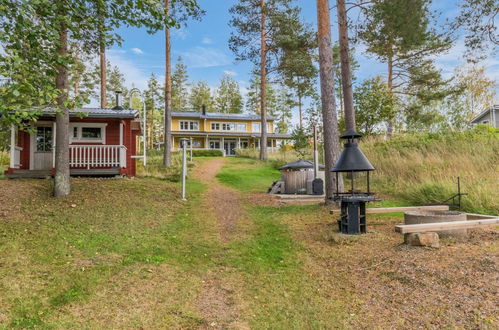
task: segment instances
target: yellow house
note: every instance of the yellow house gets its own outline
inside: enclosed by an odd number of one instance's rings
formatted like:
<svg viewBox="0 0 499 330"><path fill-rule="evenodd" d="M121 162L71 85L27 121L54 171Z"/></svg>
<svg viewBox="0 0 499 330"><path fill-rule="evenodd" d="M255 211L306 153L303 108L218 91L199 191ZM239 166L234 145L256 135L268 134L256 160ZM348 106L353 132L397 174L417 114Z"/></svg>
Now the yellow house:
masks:
<svg viewBox="0 0 499 330"><path fill-rule="evenodd" d="M172 112L172 134L173 150L178 150L181 146L181 140L188 139L188 146L192 145L192 149L217 149L221 150L225 156L234 156L237 149L258 148L260 139L261 129L261 119L259 115L245 114L233 114L185 111L185 112ZM269 116L267 121L268 145L270 151L278 147L285 140L291 139L288 134L274 133L274 124L275 118Z"/></svg>

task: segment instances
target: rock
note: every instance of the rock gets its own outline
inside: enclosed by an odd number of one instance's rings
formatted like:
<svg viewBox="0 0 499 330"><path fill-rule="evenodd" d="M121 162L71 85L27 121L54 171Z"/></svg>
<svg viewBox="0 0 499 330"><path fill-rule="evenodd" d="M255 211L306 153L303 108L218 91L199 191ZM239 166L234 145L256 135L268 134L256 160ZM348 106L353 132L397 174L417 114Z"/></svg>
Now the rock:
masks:
<svg viewBox="0 0 499 330"><path fill-rule="evenodd" d="M435 248L439 248L440 247L439 242L439 237L437 233L435 232L428 232L424 233L409 233L404 235L404 240L405 244L413 246L426 246Z"/></svg>

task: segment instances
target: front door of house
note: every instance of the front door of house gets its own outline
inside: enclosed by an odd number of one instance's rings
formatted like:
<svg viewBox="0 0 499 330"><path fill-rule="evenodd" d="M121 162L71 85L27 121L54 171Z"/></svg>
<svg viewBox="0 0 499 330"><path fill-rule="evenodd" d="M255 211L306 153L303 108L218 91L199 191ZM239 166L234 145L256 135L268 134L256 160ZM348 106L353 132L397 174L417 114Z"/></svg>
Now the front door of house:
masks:
<svg viewBox="0 0 499 330"><path fill-rule="evenodd" d="M32 165L32 169L37 170L45 170L53 168L53 152L52 148L53 144L53 134L51 126L37 126L35 133L32 140L33 144Z"/></svg>
<svg viewBox="0 0 499 330"><path fill-rule="evenodd" d="M224 141L224 145L225 155L228 156L235 156L236 152L236 141L226 140Z"/></svg>

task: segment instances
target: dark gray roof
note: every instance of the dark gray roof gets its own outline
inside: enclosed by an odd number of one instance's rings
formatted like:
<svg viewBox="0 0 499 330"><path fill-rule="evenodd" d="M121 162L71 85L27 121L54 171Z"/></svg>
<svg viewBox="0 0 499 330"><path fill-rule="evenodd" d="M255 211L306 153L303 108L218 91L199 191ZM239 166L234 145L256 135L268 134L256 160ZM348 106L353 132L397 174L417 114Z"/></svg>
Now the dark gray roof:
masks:
<svg viewBox="0 0 499 330"><path fill-rule="evenodd" d="M487 108L474 118L472 119L471 123L476 123L483 117L487 114L491 112L492 111L497 112L495 111L499 111L499 105L495 104L497 105L493 105Z"/></svg>
<svg viewBox="0 0 499 330"><path fill-rule="evenodd" d="M79 109L70 110L70 117L75 117L82 116L85 118L134 118L139 116L139 111L132 109L115 110L108 108L81 108ZM41 110L43 115L48 116L53 116L56 112L56 108L46 108Z"/></svg>
<svg viewBox="0 0 499 330"><path fill-rule="evenodd" d="M210 119L233 120L259 120L261 119L260 115L254 114L235 114L219 113L207 112L204 116L202 112L188 111L172 111L172 117L184 117L200 119ZM275 117L267 116L267 120L275 120Z"/></svg>
<svg viewBox="0 0 499 330"><path fill-rule="evenodd" d="M173 131L171 135L180 136L202 136L219 137L217 136L224 137L250 137L259 138L261 133L232 132L210 132L188 131ZM268 133L268 138L275 138L288 139L292 137L288 134L276 133Z"/></svg>
<svg viewBox="0 0 499 330"><path fill-rule="evenodd" d="M301 169L312 168L314 167L314 163L310 161L306 160L297 160L299 161L292 162L285 165L279 168L279 170L290 169ZM319 163L319 168L322 169L326 168L325 167L324 165L320 164Z"/></svg>

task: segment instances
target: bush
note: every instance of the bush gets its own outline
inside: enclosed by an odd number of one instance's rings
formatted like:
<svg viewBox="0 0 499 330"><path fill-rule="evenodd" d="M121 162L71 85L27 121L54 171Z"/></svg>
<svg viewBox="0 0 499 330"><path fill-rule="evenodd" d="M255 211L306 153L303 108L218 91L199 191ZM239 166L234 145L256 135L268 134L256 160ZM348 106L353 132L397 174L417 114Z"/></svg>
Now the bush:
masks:
<svg viewBox="0 0 499 330"><path fill-rule="evenodd" d="M223 153L222 150L215 149L205 150L199 150L193 149L193 157L223 157Z"/></svg>

